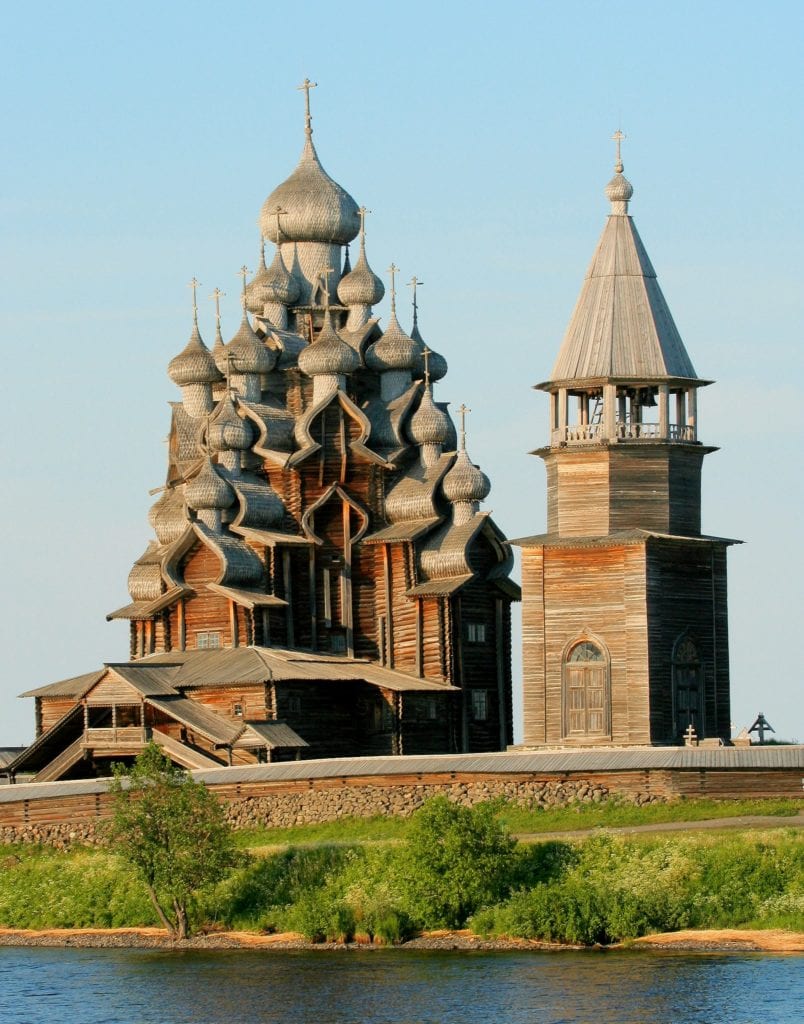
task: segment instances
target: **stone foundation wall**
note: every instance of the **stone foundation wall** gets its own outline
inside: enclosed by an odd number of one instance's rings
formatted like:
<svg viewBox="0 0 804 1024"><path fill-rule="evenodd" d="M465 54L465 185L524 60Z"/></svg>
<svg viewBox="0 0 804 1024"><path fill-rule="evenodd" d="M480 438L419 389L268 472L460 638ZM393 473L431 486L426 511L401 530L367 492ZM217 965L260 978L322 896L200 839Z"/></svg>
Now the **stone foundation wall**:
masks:
<svg viewBox="0 0 804 1024"><path fill-rule="evenodd" d="M466 807L498 797L527 808L561 807L571 803L598 803L609 795L609 789L604 785L587 780L486 781L394 786L370 785L348 785L274 793L270 795L236 797L225 801L226 819L237 829L256 827L284 827L330 821L344 817L409 816L429 798L440 794ZM63 849L73 844L103 844L103 826L101 821L34 823L0 826L0 843L39 843ZM629 794L626 798L640 804L661 801L657 795Z"/></svg>

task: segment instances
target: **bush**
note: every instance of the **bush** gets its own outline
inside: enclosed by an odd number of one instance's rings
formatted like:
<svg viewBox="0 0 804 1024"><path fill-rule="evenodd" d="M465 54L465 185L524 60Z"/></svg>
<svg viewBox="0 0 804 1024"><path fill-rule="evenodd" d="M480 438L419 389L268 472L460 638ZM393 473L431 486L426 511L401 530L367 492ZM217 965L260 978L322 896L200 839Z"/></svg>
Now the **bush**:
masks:
<svg viewBox="0 0 804 1024"><path fill-rule="evenodd" d="M425 804L414 816L397 867L400 893L411 918L425 927L462 927L470 915L483 906L497 901L509 893L515 871L515 841L495 815L496 808L490 804L481 804L471 808L463 807L437 796Z"/></svg>

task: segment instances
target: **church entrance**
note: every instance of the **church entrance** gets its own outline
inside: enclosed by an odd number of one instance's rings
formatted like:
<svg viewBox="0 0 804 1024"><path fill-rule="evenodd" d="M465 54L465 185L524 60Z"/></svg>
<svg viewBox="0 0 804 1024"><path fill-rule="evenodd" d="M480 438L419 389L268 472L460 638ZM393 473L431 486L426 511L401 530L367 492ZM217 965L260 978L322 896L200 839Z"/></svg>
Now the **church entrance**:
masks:
<svg viewBox="0 0 804 1024"><path fill-rule="evenodd" d="M564 668L564 734L567 739L606 738L609 734L608 661L602 649L590 641L582 641L570 649Z"/></svg>
<svg viewBox="0 0 804 1024"><path fill-rule="evenodd" d="M676 738L683 736L691 725L699 739L704 736L703 692L703 673L698 649L689 637L682 637L676 643L673 656L673 733Z"/></svg>

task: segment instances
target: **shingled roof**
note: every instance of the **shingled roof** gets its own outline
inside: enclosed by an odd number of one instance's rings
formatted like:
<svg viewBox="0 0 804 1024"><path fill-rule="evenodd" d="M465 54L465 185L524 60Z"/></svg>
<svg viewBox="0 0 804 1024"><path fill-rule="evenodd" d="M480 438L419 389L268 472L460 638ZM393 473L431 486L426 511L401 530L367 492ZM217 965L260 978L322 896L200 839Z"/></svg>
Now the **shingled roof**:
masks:
<svg viewBox="0 0 804 1024"><path fill-rule="evenodd" d="M549 381L538 386L544 389L571 382L606 380L649 381L678 379L699 380L657 280L656 274L633 221L627 211L631 185L619 173L606 190L612 201L612 208L587 273Z"/></svg>

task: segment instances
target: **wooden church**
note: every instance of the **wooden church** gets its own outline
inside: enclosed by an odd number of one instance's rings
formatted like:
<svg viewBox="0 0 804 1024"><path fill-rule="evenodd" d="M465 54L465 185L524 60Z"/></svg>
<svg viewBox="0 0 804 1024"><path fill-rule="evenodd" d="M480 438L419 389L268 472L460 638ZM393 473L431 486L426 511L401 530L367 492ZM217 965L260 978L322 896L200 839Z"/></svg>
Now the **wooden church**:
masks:
<svg viewBox="0 0 804 1024"><path fill-rule="evenodd" d="M305 81L305 138L299 166L266 199L260 215L262 254L255 276L243 272L242 321L230 341L224 344L218 305L216 338L211 349L201 339L194 281L190 342L169 363L168 372L182 396L172 407L167 480L149 516L154 535L128 576L131 602L108 616L130 622L129 660L31 691L36 703L37 739L9 768L46 780L108 773L111 762L134 757L151 738L177 763L190 768L291 758L500 750L512 741L510 605L520 590L509 578L513 557L501 531L479 505L489 492L489 480L467 455L463 407L458 432L439 394L447 361L425 345L418 327L415 277L410 334L397 316L396 267L390 267L390 316L383 330L373 310L386 291L366 260L365 211L324 171L312 140L309 81ZM347 246L358 237L358 259L352 267ZM269 266L264 258L265 239L276 247Z"/></svg>
<svg viewBox="0 0 804 1024"><path fill-rule="evenodd" d="M524 745L528 746L667 745L694 739L718 743L730 736L729 675L725 552L733 541L701 534L701 473L704 456L716 450L699 441L697 390L713 382L698 378L657 282L656 275L628 210L634 189L623 174L618 131L615 175L604 190L612 206L549 380L536 386L550 395L549 443L534 453L543 458L547 473L547 533L515 541L523 550Z"/></svg>

